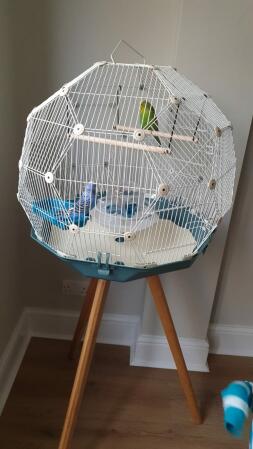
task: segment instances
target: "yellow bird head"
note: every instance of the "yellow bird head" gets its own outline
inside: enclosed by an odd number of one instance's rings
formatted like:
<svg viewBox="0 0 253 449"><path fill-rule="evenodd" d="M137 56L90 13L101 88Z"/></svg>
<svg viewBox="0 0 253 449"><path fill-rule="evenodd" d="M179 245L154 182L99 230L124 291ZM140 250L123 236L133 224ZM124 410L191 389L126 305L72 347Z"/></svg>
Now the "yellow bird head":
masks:
<svg viewBox="0 0 253 449"><path fill-rule="evenodd" d="M149 110L151 108L151 104L146 100L143 100L140 105L140 112L144 113L146 111L144 110Z"/></svg>

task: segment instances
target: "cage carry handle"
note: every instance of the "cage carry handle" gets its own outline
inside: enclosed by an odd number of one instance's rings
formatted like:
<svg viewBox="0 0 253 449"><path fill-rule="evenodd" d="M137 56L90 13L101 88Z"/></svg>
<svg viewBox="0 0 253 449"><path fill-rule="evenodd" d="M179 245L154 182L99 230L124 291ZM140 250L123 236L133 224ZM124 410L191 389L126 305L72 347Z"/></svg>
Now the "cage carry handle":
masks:
<svg viewBox="0 0 253 449"><path fill-rule="evenodd" d="M122 39L121 39L114 48L110 56L112 62L115 64L115 60L113 56L120 46L124 46L123 45L127 47L140 57L143 61L143 64L146 64L146 61L144 55L137 50L126 41Z"/></svg>

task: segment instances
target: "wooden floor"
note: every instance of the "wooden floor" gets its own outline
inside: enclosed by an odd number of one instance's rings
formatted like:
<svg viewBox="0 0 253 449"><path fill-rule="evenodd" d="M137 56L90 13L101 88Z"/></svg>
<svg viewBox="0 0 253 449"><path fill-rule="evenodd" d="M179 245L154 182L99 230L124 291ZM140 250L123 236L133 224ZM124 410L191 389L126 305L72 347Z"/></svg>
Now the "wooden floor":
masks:
<svg viewBox="0 0 253 449"><path fill-rule="evenodd" d="M219 394L220 390L231 380L253 378L253 360L249 358L211 356L209 360L210 373L192 373L192 378L197 395L205 412L205 420L201 426L192 426L175 371L149 368L129 367L129 348L104 345L97 345L88 384L72 446L72 449L219 449L245 449L248 445L248 425L244 440L234 440L224 431L222 409ZM54 340L32 339L6 406L0 420L0 449L56 449L63 422L75 369L75 364L67 359L68 342Z"/></svg>

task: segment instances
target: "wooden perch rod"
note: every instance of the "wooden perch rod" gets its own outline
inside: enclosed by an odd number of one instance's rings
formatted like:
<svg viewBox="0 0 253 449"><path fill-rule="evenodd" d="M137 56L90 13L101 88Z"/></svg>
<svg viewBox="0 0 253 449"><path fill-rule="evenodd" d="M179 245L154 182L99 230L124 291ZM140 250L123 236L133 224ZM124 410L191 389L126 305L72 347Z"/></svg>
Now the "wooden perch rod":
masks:
<svg viewBox="0 0 253 449"><path fill-rule="evenodd" d="M130 148L128 149L143 150L149 152L157 153L162 154L168 154L171 152L170 149L165 147L151 146L145 144L141 144L132 142L119 141L119 140L105 138L87 135L83 134L79 135L76 135L72 133L71 138L82 140L89 142L101 144L111 145L113 147Z"/></svg>
<svg viewBox="0 0 253 449"><path fill-rule="evenodd" d="M171 138L177 140L192 142L197 143L199 139L195 138L194 137L194 141L192 136L181 135L161 132L159 131L154 131L146 129L142 129L142 132L143 130L145 134L150 135L167 138ZM138 131L138 129L131 127L124 126L120 125L115 125L115 129L120 131L133 132Z"/></svg>

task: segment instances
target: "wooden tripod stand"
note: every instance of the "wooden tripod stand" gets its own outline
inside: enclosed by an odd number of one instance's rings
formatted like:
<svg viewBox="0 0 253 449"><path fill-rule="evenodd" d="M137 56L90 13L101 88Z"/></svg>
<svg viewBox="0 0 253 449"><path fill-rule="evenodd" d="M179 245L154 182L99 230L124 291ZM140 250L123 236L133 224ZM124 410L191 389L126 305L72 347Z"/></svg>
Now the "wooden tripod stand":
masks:
<svg viewBox="0 0 253 449"><path fill-rule="evenodd" d="M82 308L70 349L70 356L72 359L81 341L87 321L87 326L77 370L71 394L64 425L58 449L70 449L71 442L84 390L86 385L100 321L102 316L103 307L110 282L105 280L92 279L89 286L83 307ZM159 276L152 276L147 278L148 283L170 347L176 366L180 382L194 423L201 424L201 417L190 379L183 356L176 332L164 292Z"/></svg>

